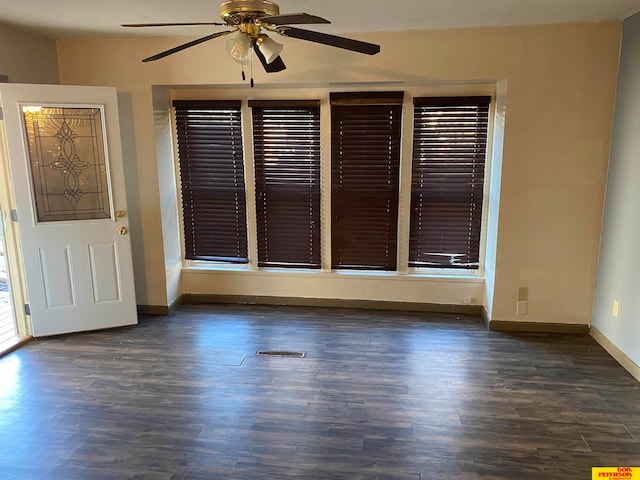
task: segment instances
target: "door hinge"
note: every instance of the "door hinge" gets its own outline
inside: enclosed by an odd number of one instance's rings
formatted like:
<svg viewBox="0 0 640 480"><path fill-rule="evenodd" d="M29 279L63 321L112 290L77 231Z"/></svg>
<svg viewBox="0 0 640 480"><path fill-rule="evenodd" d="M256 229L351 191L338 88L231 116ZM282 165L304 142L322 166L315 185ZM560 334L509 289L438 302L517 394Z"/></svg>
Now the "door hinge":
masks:
<svg viewBox="0 0 640 480"><path fill-rule="evenodd" d="M31 316L30 310L30 306L27 302L25 305L24 303L24 307L25 315Z"/></svg>
<svg viewBox="0 0 640 480"><path fill-rule="evenodd" d="M11 211L11 217L13 222L18 222L18 217L17 210L13 209Z"/></svg>
<svg viewBox="0 0 640 480"><path fill-rule="evenodd" d="M0 107L0 120L3 120L3 110L1 106Z"/></svg>

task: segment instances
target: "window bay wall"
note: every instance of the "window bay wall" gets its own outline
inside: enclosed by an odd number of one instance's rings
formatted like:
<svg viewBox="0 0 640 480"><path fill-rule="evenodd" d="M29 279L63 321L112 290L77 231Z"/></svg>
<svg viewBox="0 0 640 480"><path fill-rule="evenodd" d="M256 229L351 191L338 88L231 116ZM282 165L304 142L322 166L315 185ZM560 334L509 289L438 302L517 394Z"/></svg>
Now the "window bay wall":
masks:
<svg viewBox="0 0 640 480"><path fill-rule="evenodd" d="M223 43L213 40L155 62L141 63L141 59L193 39L189 37L94 39L66 39L57 41L61 84L114 85L130 105L120 125L130 125L124 145L131 226L138 304L165 307L184 293L309 298L336 298L464 305L466 297L483 306L492 320L588 325L591 318L621 36L621 21L592 23L351 34L354 38L381 44L381 53L370 56L283 37L286 71L267 74L254 65L254 90L241 78L241 67L227 56ZM491 163L489 198L483 198L483 215L487 215L484 277L463 278L409 274L411 178L408 162L400 163L397 271L360 275L350 271L331 271L331 218L328 159L323 156L321 211L322 268L274 273L258 268L251 271L210 272L192 267L182 272L182 242L176 206L178 199L174 145L166 127L173 121L171 100L243 100L243 132L252 131L250 100L321 100L321 132L330 132L330 94L352 91L369 92L374 90L403 91L403 125L412 128L412 97L487 96L504 100L498 110L501 136L490 134ZM246 199L256 199L254 170L246 169ZM518 288L528 287L528 310L517 312ZM248 259L258 259L257 236L248 242ZM403 129L401 156L413 151L410 138ZM323 136L320 150L325 157L331 146ZM247 202L247 218L256 219L255 207ZM494 176L497 154L501 155L501 175ZM244 139L244 158L256 158ZM463 88L474 85L492 86L485 91ZM409 91L407 86L423 86L427 92ZM157 142L157 132L162 131L165 142Z"/></svg>
<svg viewBox="0 0 640 480"><path fill-rule="evenodd" d="M370 91L333 91L329 89L297 89L295 99L286 89L263 89L248 96L246 91L174 90L172 105L177 141L177 188L181 193L184 292L227 300L331 304L353 301L368 305L384 302L445 305L467 305L470 311L482 304L484 292L484 250L488 215L485 209L491 166L489 150L494 83L449 86L445 89L414 85L399 91L379 85ZM451 293L437 293L443 283Z"/></svg>

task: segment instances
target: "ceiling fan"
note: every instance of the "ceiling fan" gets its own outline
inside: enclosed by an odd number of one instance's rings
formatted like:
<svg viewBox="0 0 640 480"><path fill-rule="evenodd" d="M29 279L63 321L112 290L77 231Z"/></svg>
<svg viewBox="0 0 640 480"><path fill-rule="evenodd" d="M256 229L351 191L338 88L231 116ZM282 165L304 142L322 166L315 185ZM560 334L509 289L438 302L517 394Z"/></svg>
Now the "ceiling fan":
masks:
<svg viewBox="0 0 640 480"><path fill-rule="evenodd" d="M297 28L289 25L330 24L328 20L317 16L304 13L280 14L279 7L276 3L268 0L229 0L220 4L220 16L224 23L210 22L124 24L123 27L149 27L209 25L230 27L231 30L214 33L180 45L141 60L145 62L155 61L201 43L220 37L230 35L225 45L227 51L234 60L243 64L250 58L251 50L255 53L267 73L279 72L287 68L279 55L283 47L268 36L264 31L290 37L370 55L378 54L380 50L379 45L328 34Z"/></svg>

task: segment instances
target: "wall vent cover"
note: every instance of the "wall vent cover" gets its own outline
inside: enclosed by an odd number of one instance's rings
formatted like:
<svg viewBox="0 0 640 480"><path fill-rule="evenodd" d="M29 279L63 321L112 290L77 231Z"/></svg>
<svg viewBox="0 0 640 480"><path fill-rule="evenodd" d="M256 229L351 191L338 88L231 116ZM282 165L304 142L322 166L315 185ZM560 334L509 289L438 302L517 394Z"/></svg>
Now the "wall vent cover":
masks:
<svg viewBox="0 0 640 480"><path fill-rule="evenodd" d="M270 356L281 357L300 358L304 358L306 354L303 352L288 351L272 350L267 351L257 351L256 354L258 356Z"/></svg>

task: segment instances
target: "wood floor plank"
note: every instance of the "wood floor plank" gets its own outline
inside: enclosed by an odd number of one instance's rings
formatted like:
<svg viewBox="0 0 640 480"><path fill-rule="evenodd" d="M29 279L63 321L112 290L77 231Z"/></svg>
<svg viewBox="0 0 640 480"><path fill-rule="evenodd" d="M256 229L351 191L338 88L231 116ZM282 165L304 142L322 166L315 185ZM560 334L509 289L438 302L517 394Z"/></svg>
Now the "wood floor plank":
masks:
<svg viewBox="0 0 640 480"><path fill-rule="evenodd" d="M0 361L0 470L3 480L155 479L159 480L240 479L422 480L448 478L467 480L512 479L568 480L590 478L592 465L640 466L640 385L589 336L551 334L507 334L487 331L481 319L471 316L299 307L219 305L184 305L167 317L142 317L138 326L35 340ZM305 358L255 356L258 350L303 351Z"/></svg>

